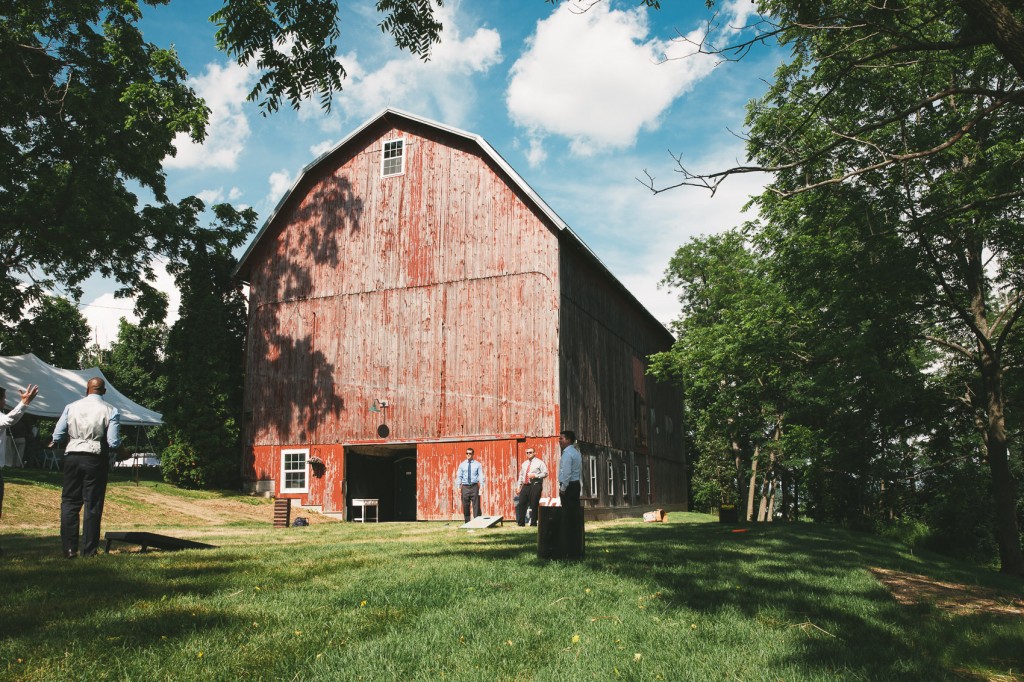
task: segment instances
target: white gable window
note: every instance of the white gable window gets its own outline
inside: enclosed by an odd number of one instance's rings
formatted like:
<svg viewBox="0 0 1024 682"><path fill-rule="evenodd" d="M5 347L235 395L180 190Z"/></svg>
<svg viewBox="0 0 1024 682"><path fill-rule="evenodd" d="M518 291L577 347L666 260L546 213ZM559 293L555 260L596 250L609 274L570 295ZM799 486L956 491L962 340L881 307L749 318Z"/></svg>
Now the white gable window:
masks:
<svg viewBox="0 0 1024 682"><path fill-rule="evenodd" d="M297 450L282 450L281 454L282 468L282 477L281 492L303 493L308 492L308 482L309 478L308 465L308 449Z"/></svg>
<svg viewBox="0 0 1024 682"><path fill-rule="evenodd" d="M386 177L404 174L404 139L384 141L382 151L382 176Z"/></svg>

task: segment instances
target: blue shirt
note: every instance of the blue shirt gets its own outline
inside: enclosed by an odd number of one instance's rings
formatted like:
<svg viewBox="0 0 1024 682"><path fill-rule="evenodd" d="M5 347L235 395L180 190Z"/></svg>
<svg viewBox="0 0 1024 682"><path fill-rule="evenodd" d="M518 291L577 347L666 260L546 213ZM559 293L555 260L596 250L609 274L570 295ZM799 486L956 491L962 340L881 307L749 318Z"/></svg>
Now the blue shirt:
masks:
<svg viewBox="0 0 1024 682"><path fill-rule="evenodd" d="M575 444L571 444L563 450L559 461L558 474L559 490L563 492L571 481L581 481L582 467L582 459L581 454Z"/></svg>
<svg viewBox="0 0 1024 682"><path fill-rule="evenodd" d="M475 460L466 460L461 463L457 471L456 478L457 484L461 486L470 485L483 482L482 465Z"/></svg>

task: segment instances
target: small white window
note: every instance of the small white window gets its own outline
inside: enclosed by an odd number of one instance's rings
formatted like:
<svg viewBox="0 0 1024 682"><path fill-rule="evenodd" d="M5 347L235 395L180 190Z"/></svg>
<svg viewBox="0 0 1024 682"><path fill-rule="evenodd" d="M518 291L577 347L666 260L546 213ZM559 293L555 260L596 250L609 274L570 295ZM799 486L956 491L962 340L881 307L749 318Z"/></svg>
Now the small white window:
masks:
<svg viewBox="0 0 1024 682"><path fill-rule="evenodd" d="M282 479L281 492L308 492L308 449L301 450L282 450Z"/></svg>
<svg viewBox="0 0 1024 682"><path fill-rule="evenodd" d="M628 500L629 494L628 466L626 462L621 462L622 484L622 492L624 500Z"/></svg>
<svg viewBox="0 0 1024 682"><path fill-rule="evenodd" d="M404 174L404 139L386 141L383 143L382 162L382 176L386 177Z"/></svg>
<svg viewBox="0 0 1024 682"><path fill-rule="evenodd" d="M608 492L609 496L614 495L614 464L610 457L608 463Z"/></svg>
<svg viewBox="0 0 1024 682"><path fill-rule="evenodd" d="M649 464L646 468L647 491L648 497L648 502L651 503L653 502L653 496L651 484L651 470Z"/></svg>
<svg viewBox="0 0 1024 682"><path fill-rule="evenodd" d="M597 460L596 456L592 456L589 458L590 480L590 496L596 498L598 494L598 485L597 481L598 477L597 464Z"/></svg>
<svg viewBox="0 0 1024 682"><path fill-rule="evenodd" d="M634 465L634 495L639 498L640 492L640 473L638 465Z"/></svg>

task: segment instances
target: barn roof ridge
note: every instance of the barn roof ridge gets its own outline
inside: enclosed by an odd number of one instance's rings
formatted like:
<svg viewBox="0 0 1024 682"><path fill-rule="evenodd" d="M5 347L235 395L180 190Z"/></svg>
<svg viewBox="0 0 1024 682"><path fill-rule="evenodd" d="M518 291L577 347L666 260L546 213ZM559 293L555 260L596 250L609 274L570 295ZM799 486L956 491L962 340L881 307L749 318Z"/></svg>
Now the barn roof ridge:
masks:
<svg viewBox="0 0 1024 682"><path fill-rule="evenodd" d="M614 284L658 325L671 335L666 325L657 319L612 272L597 255L503 157L480 135L393 107L386 107L365 121L328 150L322 153L302 169L249 244L239 261L233 273L237 277L245 268L246 262L291 196L309 173L319 165L380 120L390 115L397 116L475 142L484 152L512 181L552 223L558 231L566 233L572 242L609 277Z"/></svg>

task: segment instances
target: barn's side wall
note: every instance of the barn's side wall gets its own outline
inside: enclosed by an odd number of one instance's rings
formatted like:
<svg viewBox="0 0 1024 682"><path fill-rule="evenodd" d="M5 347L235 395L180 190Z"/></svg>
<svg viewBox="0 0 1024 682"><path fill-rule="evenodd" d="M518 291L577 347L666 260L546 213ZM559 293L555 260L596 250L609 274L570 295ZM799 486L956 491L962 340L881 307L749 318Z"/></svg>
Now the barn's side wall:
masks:
<svg viewBox="0 0 1024 682"><path fill-rule="evenodd" d="M584 496L589 507L631 508L656 507L685 508L688 502L683 429L683 400L680 390L647 376L648 355L671 348L672 336L651 318L585 253L566 242L560 254L560 385L561 429L575 430L584 459ZM591 471L596 472L596 482L592 480Z"/></svg>
<svg viewBox="0 0 1024 682"><path fill-rule="evenodd" d="M254 485L278 476L280 448L289 444L328 448L355 442L519 441L556 433L558 393L558 239L542 218L474 144L404 119L386 117L306 175L251 255L245 425L250 461L244 473ZM380 172L382 142L401 137L406 142L405 174L383 179ZM428 518L449 518L440 489L421 502ZM311 491L306 503L337 505L328 482L319 501ZM386 412L370 411L375 399L389 402ZM381 439L377 427L386 422L391 433Z"/></svg>

